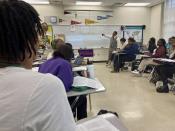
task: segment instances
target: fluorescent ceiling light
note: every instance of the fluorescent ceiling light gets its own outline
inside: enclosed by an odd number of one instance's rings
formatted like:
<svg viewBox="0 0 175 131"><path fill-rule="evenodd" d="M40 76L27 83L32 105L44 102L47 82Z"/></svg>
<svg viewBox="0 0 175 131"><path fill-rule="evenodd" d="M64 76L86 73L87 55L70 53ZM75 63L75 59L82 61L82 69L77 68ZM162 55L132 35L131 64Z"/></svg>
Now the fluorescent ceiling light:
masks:
<svg viewBox="0 0 175 131"><path fill-rule="evenodd" d="M30 4L35 4L33 5L37 4L44 5L50 4L48 0L39 0L41 1L37 0L22 0Z"/></svg>
<svg viewBox="0 0 175 131"><path fill-rule="evenodd" d="M128 3L123 6L147 6L151 3Z"/></svg>
<svg viewBox="0 0 175 131"><path fill-rule="evenodd" d="M101 5L103 3L101 2L86 2L82 1L78 1L77 0L76 5Z"/></svg>

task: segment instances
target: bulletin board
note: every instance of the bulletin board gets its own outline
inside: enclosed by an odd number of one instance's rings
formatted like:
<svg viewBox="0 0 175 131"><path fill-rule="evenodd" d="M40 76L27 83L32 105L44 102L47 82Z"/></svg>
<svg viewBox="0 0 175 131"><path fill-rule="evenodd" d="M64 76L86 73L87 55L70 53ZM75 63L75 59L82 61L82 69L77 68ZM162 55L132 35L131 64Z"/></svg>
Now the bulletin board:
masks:
<svg viewBox="0 0 175 131"><path fill-rule="evenodd" d="M143 44L144 34L144 29L147 27L144 25L137 25L133 26L123 26L123 35L125 39L128 39L130 37L134 38L136 41L137 42L141 44L142 45Z"/></svg>

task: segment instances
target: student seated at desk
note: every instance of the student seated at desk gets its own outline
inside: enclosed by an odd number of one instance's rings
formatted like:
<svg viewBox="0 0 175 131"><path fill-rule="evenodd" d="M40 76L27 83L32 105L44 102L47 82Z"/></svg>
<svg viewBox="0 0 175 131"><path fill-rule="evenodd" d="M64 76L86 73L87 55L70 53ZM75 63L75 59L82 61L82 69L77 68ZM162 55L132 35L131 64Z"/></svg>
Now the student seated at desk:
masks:
<svg viewBox="0 0 175 131"><path fill-rule="evenodd" d="M166 55L166 49L165 45L166 43L165 39L162 39L162 38L158 40L157 45L158 47L157 48L151 56L151 58L147 58L143 59L139 65L138 70L132 71L132 73L138 76L142 76L142 74L147 66L150 65L159 65L153 61L153 58L164 58L168 57Z"/></svg>
<svg viewBox="0 0 175 131"><path fill-rule="evenodd" d="M69 46L65 45L61 45L58 47L58 51L56 50L54 51L53 56L52 58L48 60L39 67L39 72L44 73L49 73L54 75L61 79L62 81L65 86L66 91L70 91L72 89L71 85L72 87L73 79L72 68L70 63L72 54L72 50Z"/></svg>
<svg viewBox="0 0 175 131"><path fill-rule="evenodd" d="M1 19L0 30L0 92L0 131L75 131L75 124L68 101L67 100L65 91L64 86L60 80L54 76L48 74L46 75L31 71L32 63L35 58L37 49L39 42L38 36L43 34L42 30L39 16L35 9L32 6L25 2L20 0L0 0L0 15Z"/></svg>
<svg viewBox="0 0 175 131"><path fill-rule="evenodd" d="M62 44L63 45L59 45L57 49L55 49L54 53L52 58L48 60L39 67L39 72L44 73L50 73L55 76L56 76L61 79L65 87L65 89L67 92L71 90L72 89L73 79L73 75L71 63L70 64L72 57L73 51L70 45ZM78 101L76 106L77 112L77 119L79 120L87 117L87 101L86 96L80 96L79 101ZM71 105L74 100L75 100L75 97L72 97L68 99ZM74 112L75 108L74 110L73 108L73 114Z"/></svg>
<svg viewBox="0 0 175 131"><path fill-rule="evenodd" d="M118 46L119 49L122 50L125 48L126 44L126 39L125 38L121 38L120 40L120 44Z"/></svg>
<svg viewBox="0 0 175 131"><path fill-rule="evenodd" d="M134 60L136 58L136 54L140 53L139 52L139 46L134 39L135 38L129 38L128 41L128 43L121 52L118 53L120 54L116 54L114 58L114 71L111 72L119 72L120 68L121 68L123 67L125 62Z"/></svg>
<svg viewBox="0 0 175 131"><path fill-rule="evenodd" d="M169 91L168 82L168 78L172 78L173 76L174 73L175 75L175 64L170 63L168 64L167 62L166 64L162 64L156 67L155 70L158 75L160 79L160 81L164 82L163 83L163 87L161 87L157 88L157 92L160 93L168 93ZM172 52L170 56L168 57L171 59L175 60L175 37L172 37L171 42L173 51Z"/></svg>
<svg viewBox="0 0 175 131"><path fill-rule="evenodd" d="M157 48L156 43L156 39L153 37L151 37L148 43L148 50L150 54L153 54L154 50Z"/></svg>
<svg viewBox="0 0 175 131"><path fill-rule="evenodd" d="M173 46L172 43L175 38L174 35L172 38L171 36L168 40L168 43L166 43L167 55L170 56L174 49L173 50Z"/></svg>
<svg viewBox="0 0 175 131"><path fill-rule="evenodd" d="M47 59L48 59L52 58L53 53L55 49L57 49L60 45L65 44L63 40L61 39L54 39L51 43L52 51L50 52L49 53L47 57Z"/></svg>
<svg viewBox="0 0 175 131"><path fill-rule="evenodd" d="M120 44L118 44L118 47L116 51L113 51L111 58L111 61L114 62L114 57L116 53L124 49L126 45L126 39L125 38L121 38L120 40ZM115 52L115 53L114 54L114 52Z"/></svg>

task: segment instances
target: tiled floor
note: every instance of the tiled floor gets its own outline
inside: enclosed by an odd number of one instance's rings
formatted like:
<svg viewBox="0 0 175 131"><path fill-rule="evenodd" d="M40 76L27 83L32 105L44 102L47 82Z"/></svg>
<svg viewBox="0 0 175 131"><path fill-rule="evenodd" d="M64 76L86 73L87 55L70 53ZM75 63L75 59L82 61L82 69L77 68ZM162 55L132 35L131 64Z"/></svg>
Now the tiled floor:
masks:
<svg viewBox="0 0 175 131"><path fill-rule="evenodd" d="M118 73L110 73L111 69L106 67L104 63L95 64L96 77L103 83L107 90L106 92L92 95L92 106L93 104L92 114L96 114L100 109L105 109L117 112L119 115L121 120L126 126L130 131L175 131L175 97L172 93L166 94L160 94L156 93L154 85L150 84L146 77L134 77L131 73L126 71Z"/></svg>

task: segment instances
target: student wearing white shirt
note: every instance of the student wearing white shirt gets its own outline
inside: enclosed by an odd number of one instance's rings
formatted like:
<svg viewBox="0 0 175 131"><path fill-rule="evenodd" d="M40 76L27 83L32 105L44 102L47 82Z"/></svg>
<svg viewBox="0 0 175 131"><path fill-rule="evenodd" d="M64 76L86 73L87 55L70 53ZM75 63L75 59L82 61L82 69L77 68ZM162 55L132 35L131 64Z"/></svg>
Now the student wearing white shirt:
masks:
<svg viewBox="0 0 175 131"><path fill-rule="evenodd" d="M71 111L70 107L67 100L65 91L63 84L61 80L51 75L47 74L46 75L31 71L33 61L35 57L36 53L36 48L39 42L38 35L44 34L43 33L38 14L33 7L23 1L13 0L14 1L0 0L0 15L1 19L0 24L0 86L0 131L75 131L75 123Z"/></svg>
<svg viewBox="0 0 175 131"><path fill-rule="evenodd" d="M108 58L107 65L110 65L111 64L112 54L113 51L116 51L117 47L117 40L118 38L117 33L118 35L117 31L114 31L112 35L112 37L108 36L107 36L104 34L101 35L103 36L110 39L109 51Z"/></svg>
<svg viewBox="0 0 175 131"><path fill-rule="evenodd" d="M120 40L120 44L118 44L118 48L121 50L123 50L127 44L126 43L126 39L125 38L121 38Z"/></svg>

